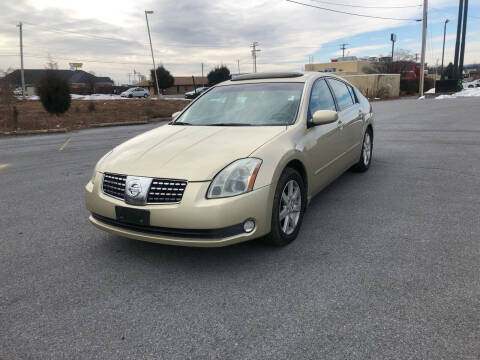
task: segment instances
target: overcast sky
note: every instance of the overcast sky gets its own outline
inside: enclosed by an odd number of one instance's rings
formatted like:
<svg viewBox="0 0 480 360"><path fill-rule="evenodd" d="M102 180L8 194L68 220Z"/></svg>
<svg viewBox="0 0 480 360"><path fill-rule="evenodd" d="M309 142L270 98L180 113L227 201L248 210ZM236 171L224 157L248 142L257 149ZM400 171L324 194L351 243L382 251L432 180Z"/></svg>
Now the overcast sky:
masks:
<svg viewBox="0 0 480 360"><path fill-rule="evenodd" d="M126 83L134 70L146 75L152 66L144 10L153 10L155 14L149 16L156 62L161 63L175 75L200 75L202 61L206 72L218 64L226 64L232 72L237 73L237 60L240 60L240 72L246 72L252 69L250 46L253 40L259 42L258 71L301 70L311 54L316 62L325 62L340 54L339 44L348 43L346 54L360 56L386 55L391 51L390 32L396 32L398 39L396 48L408 49L414 53L420 52L421 23L407 20L385 20L344 15L307 7L281 0L114 0L55 1L51 0L9 0L0 2L0 69L20 68L17 22L24 22L24 40L25 68L44 68L49 56L63 69L68 69L68 62L82 62L84 70L111 77L115 82ZM445 56L447 64L453 57L458 0L432 0L431 6L427 47L427 61L432 65L441 57L444 18L450 18ZM421 17L421 7L389 9L371 9L329 5L312 0L297 0L312 5L373 16L413 19ZM465 63L480 62L480 3L471 0L470 4ZM368 6L396 6L419 5L421 0L325 0L332 3Z"/></svg>

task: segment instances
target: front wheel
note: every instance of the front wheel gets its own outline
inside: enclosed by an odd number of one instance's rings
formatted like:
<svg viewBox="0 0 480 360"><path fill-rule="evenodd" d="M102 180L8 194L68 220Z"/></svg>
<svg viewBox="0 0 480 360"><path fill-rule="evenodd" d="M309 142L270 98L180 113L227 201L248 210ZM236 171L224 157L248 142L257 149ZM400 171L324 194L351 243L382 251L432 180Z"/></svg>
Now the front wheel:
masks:
<svg viewBox="0 0 480 360"><path fill-rule="evenodd" d="M368 170L370 166L372 158L373 148L373 138L372 134L371 129L367 129L364 135L361 154L358 163L353 166L352 170L359 172L364 172Z"/></svg>
<svg viewBox="0 0 480 360"><path fill-rule="evenodd" d="M144 94L144 98L148 98L148 94Z"/></svg>
<svg viewBox="0 0 480 360"><path fill-rule="evenodd" d="M295 240L299 232L306 206L306 187L303 179L297 171L291 168L286 168L282 174L277 184L272 211L271 232L264 240L271 245L280 246L284 246Z"/></svg>

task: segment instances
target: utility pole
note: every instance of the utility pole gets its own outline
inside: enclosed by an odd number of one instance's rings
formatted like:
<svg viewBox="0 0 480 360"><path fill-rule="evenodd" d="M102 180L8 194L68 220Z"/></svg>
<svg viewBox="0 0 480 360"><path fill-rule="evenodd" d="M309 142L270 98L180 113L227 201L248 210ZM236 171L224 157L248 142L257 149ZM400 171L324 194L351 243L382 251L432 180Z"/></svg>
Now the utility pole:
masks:
<svg viewBox="0 0 480 360"><path fill-rule="evenodd" d="M22 22L18 22L20 23L16 26L19 27L20 41L20 50L21 70L21 77L22 93L22 97L24 101L25 99L25 94L26 90L25 85L24 70L23 51L23 26Z"/></svg>
<svg viewBox="0 0 480 360"><path fill-rule="evenodd" d="M159 100L161 96L158 81L158 79L154 57L153 47L152 44L150 31L149 26L148 18L148 14L153 14L153 11L149 11L145 10L145 14L147 26L148 33L151 51L153 66L154 70L153 68L155 79L158 97Z"/></svg>
<svg viewBox="0 0 480 360"><path fill-rule="evenodd" d="M206 85L204 83L204 65L202 61L201 66L201 70L202 82L202 86Z"/></svg>
<svg viewBox="0 0 480 360"><path fill-rule="evenodd" d="M237 61L238 74L240 74L240 61L238 58Z"/></svg>
<svg viewBox="0 0 480 360"><path fill-rule="evenodd" d="M419 61L418 60L418 57L419 53L415 53L415 62Z"/></svg>
<svg viewBox="0 0 480 360"><path fill-rule="evenodd" d="M129 86L131 83L131 73L128 73L128 79L129 77L128 84Z"/></svg>
<svg viewBox="0 0 480 360"><path fill-rule="evenodd" d="M427 25L428 4L428 0L424 0L423 9L423 19L422 26L423 24L422 35L422 44L421 57L420 72L419 95L420 97L424 95L424 81L425 55L426 47Z"/></svg>
<svg viewBox="0 0 480 360"><path fill-rule="evenodd" d="M253 67L253 72L256 73L257 71L256 61L257 53L258 52L262 50L256 48L259 44L260 43L256 42L257 41L253 42L251 46L252 48Z"/></svg>
<svg viewBox="0 0 480 360"><path fill-rule="evenodd" d="M446 31L446 27L447 23L451 20L447 19L446 19L444 23L444 30L443 43L442 54L441 71L441 80L444 80L444 74L443 70L444 66L444 57L445 45Z"/></svg>
<svg viewBox="0 0 480 360"><path fill-rule="evenodd" d="M340 49L342 50L342 58L344 58L344 54L346 49L346 46L350 44L344 43L340 45Z"/></svg>
<svg viewBox="0 0 480 360"><path fill-rule="evenodd" d="M459 0L459 9L457 21L457 32L455 48L454 63L454 67L453 71L455 79L458 79L458 61L460 46L461 28L462 24L463 8L463 0Z"/></svg>
<svg viewBox="0 0 480 360"><path fill-rule="evenodd" d="M460 52L459 65L459 79L462 80L463 78L463 74L464 54L465 50L466 30L467 23L468 9L468 0L464 0L464 4L463 25L462 36Z"/></svg>

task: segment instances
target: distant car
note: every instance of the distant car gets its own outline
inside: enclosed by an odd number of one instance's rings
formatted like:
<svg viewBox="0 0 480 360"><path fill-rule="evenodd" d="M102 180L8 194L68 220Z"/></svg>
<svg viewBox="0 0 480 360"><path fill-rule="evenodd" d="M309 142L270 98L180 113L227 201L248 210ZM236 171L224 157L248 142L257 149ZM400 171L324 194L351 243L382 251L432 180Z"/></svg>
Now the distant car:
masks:
<svg viewBox="0 0 480 360"><path fill-rule="evenodd" d="M185 98L188 99L194 99L200 95L202 93L208 89L208 87L200 87L195 90L188 92L185 93Z"/></svg>
<svg viewBox="0 0 480 360"><path fill-rule="evenodd" d="M16 88L13 92L14 95L19 96L23 95L23 91L21 87L17 87L19 88Z"/></svg>
<svg viewBox="0 0 480 360"><path fill-rule="evenodd" d="M120 94L121 97L132 98L136 97L139 98L147 98L151 95L149 93L146 89L139 87L134 87L136 88L131 88L125 91Z"/></svg>
<svg viewBox="0 0 480 360"><path fill-rule="evenodd" d="M474 81L467 83L464 84L467 86L467 88L471 88L480 87L480 80L474 80Z"/></svg>

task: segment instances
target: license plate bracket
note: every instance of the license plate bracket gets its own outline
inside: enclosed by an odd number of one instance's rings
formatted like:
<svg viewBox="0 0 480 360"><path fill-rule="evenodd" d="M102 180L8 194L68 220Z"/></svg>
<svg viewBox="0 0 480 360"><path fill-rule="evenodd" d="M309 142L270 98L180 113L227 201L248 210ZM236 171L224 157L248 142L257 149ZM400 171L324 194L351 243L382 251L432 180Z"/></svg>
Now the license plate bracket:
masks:
<svg viewBox="0 0 480 360"><path fill-rule="evenodd" d="M116 217L117 221L134 225L145 226L150 226L150 211L147 210L130 208L119 206L115 206Z"/></svg>

